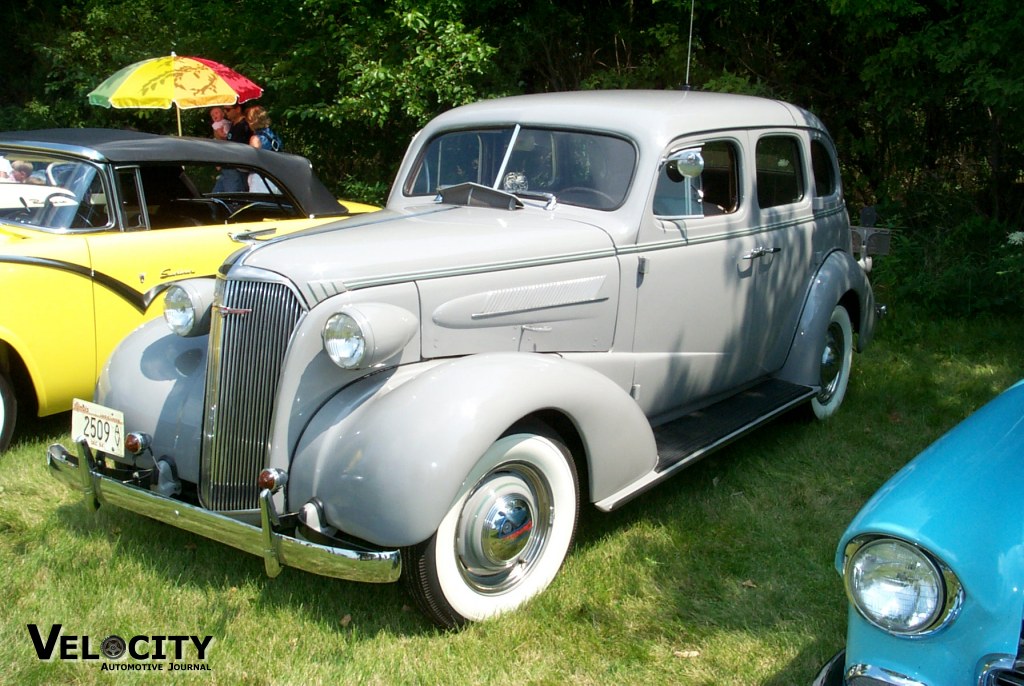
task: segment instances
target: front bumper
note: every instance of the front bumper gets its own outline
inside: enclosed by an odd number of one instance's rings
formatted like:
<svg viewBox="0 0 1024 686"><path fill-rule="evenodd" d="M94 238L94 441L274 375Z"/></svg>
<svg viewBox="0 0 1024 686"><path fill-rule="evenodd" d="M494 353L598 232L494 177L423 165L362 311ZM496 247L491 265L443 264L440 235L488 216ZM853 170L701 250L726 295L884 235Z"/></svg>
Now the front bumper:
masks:
<svg viewBox="0 0 1024 686"><path fill-rule="evenodd" d="M927 686L918 681L886 669L864 664L853 665L844 672L846 657L846 650L841 650L826 663L812 682L812 686Z"/></svg>
<svg viewBox="0 0 1024 686"><path fill-rule="evenodd" d="M88 448L82 444L82 458L71 453L60 444L50 445L47 454L47 464L51 475L68 486L84 493L86 508L93 512L102 504L114 505L228 545L262 558L269 576L277 576L285 565L323 576L360 582L383 583L397 581L401 572L400 552L396 551L369 551L327 546L300 539L276 531L274 524L280 520L274 508L270 491L264 490L260 495L260 527L256 526L158 494L140 487L106 476L96 465Z"/></svg>
<svg viewBox="0 0 1024 686"><path fill-rule="evenodd" d="M844 682L843 672L845 661L845 650L842 650L831 658L821 669L812 683L812 686L843 686Z"/></svg>

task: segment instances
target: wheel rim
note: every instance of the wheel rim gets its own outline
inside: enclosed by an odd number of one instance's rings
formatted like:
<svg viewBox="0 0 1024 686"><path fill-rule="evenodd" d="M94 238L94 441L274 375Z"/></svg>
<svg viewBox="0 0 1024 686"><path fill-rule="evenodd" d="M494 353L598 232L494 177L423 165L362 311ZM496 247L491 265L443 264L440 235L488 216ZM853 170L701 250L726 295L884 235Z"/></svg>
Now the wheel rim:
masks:
<svg viewBox="0 0 1024 686"><path fill-rule="evenodd" d="M480 593L493 594L505 592L527 576L543 554L553 522L551 490L544 476L537 470L525 463L505 464L485 476L466 500L460 515L455 544L457 565L464 581Z"/></svg>
<svg viewBox="0 0 1024 686"><path fill-rule="evenodd" d="M835 394L839 386L842 372L845 349L845 334L841 325L836 322L832 322L827 329L824 348L822 354L820 369L820 390L818 396L819 403L827 404Z"/></svg>

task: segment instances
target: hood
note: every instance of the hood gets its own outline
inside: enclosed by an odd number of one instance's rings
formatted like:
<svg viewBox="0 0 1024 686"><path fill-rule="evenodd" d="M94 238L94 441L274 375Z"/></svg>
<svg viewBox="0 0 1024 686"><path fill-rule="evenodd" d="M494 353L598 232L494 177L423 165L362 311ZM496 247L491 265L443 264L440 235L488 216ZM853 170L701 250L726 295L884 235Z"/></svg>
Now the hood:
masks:
<svg viewBox="0 0 1024 686"><path fill-rule="evenodd" d="M280 273L293 281L303 292L311 305L342 291L396 283L614 256L615 248L609 234L590 224L556 217L541 209L498 210L490 208L433 205L399 211L386 210L272 240L249 251L235 263Z"/></svg>
<svg viewBox="0 0 1024 686"><path fill-rule="evenodd" d="M918 455L879 489L853 520L841 539L836 562L841 571L843 548L852 537L869 532L899 537L923 546L946 562L961 580L972 602L993 612L989 621L1006 622L1005 635L1015 638L1019 634L1024 580L1024 512L1019 501L1024 488L1024 381L1019 382L984 406Z"/></svg>
<svg viewBox="0 0 1024 686"><path fill-rule="evenodd" d="M909 533L931 546L949 550L955 544L957 552L950 555L973 554L974 548L1000 544L1007 547L1024 545L1024 516L1019 499L1024 489L1024 453L1024 381L1020 381L959 424L912 460L878 490L853 520L849 529L855 534L869 529ZM995 525L982 536L978 536L979 526Z"/></svg>

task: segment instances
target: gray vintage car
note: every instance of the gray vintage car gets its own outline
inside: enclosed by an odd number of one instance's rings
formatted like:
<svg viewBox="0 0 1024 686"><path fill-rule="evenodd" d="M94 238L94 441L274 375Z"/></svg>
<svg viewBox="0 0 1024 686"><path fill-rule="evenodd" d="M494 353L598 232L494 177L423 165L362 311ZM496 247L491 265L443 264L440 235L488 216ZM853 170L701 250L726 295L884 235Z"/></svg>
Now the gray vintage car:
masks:
<svg viewBox="0 0 1024 686"><path fill-rule="evenodd" d="M877 315L869 280L851 253L851 234L833 143L819 119L798 107L766 99L696 92L615 92L536 94L459 107L434 119L412 141L383 212L258 243L231 256L215 279L184 280L166 294L165 318L135 331L116 349L99 382L94 404L80 402L74 414L77 454L53 445L47 459L54 476L85 491L88 505L114 504L262 556L271 576L287 565L331 577L373 582L404 580L421 608L438 625L456 626L514 609L549 585L571 547L581 502L610 511L749 430L799 405L826 419L838 409L846 392L853 352L869 344Z"/></svg>

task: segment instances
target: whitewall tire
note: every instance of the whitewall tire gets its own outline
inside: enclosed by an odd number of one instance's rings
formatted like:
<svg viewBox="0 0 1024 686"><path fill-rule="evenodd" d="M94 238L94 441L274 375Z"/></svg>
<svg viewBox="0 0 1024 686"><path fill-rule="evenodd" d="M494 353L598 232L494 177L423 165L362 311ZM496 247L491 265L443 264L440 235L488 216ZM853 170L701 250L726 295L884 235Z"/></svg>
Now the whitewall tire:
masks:
<svg viewBox="0 0 1024 686"><path fill-rule="evenodd" d="M436 623L448 629L493 617L518 607L547 588L557 574L571 546L575 534L579 505L579 488L574 463L566 448L556 440L538 434L519 433L501 437L483 455L475 473L484 473L455 502L440 523L434 535L422 544L403 550L405 583L423 611Z"/></svg>
<svg viewBox="0 0 1024 686"><path fill-rule="evenodd" d="M5 374L0 371L0 453L6 451L11 441L17 417L17 402L13 387Z"/></svg>
<svg viewBox="0 0 1024 686"><path fill-rule="evenodd" d="M841 305L837 305L832 312L822 345L820 363L820 388L818 394L810 401L814 415L819 419L827 419L837 412L845 397L852 367L853 341L853 330L848 311Z"/></svg>

